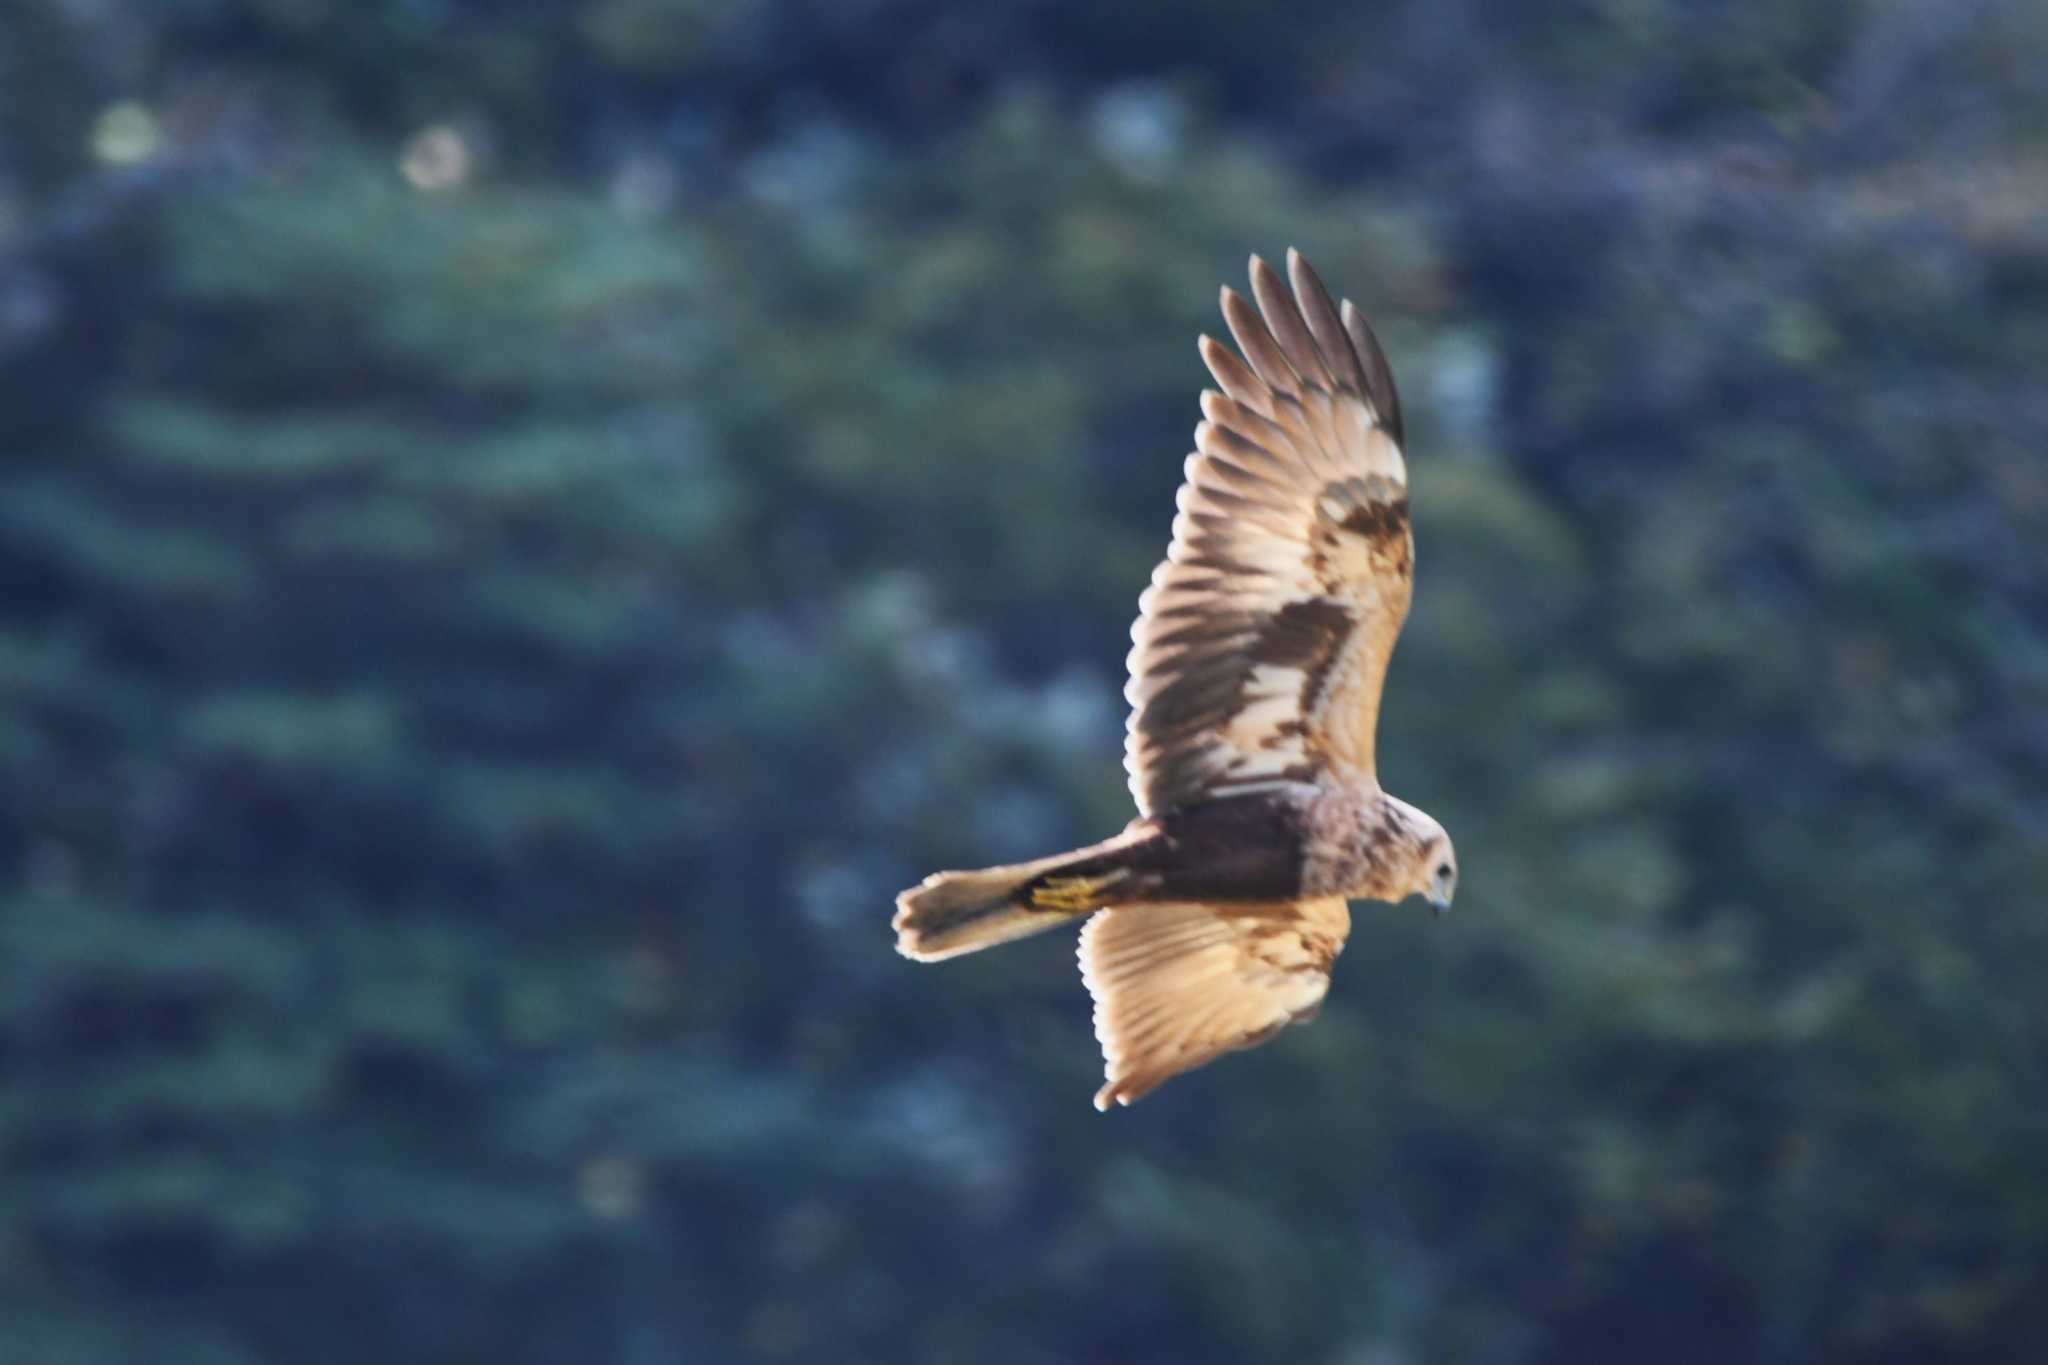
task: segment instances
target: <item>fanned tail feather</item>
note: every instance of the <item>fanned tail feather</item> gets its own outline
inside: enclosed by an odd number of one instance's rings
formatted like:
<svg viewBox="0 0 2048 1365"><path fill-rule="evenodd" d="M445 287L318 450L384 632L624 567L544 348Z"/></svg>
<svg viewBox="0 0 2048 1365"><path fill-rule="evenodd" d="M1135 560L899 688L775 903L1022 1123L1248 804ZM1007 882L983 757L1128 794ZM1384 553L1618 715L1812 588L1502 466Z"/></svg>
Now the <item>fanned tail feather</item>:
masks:
<svg viewBox="0 0 2048 1365"><path fill-rule="evenodd" d="M1102 906L1129 874L1104 852L1121 847L1122 839L1029 862L974 871L942 871L898 895L893 922L900 954L921 961L936 961L1030 936L1087 914Z"/></svg>

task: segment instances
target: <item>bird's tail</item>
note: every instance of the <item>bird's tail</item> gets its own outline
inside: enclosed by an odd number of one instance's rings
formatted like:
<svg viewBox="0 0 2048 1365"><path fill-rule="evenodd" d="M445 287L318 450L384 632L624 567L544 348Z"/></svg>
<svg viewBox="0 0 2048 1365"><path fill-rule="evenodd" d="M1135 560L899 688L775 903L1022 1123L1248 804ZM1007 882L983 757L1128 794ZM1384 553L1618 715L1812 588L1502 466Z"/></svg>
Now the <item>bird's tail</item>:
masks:
<svg viewBox="0 0 2048 1365"><path fill-rule="evenodd" d="M1131 839L1123 835L1104 843L1028 862L973 871L942 871L898 895L893 922L900 954L921 961L936 961L1032 935L1115 902L1134 876L1125 855Z"/></svg>

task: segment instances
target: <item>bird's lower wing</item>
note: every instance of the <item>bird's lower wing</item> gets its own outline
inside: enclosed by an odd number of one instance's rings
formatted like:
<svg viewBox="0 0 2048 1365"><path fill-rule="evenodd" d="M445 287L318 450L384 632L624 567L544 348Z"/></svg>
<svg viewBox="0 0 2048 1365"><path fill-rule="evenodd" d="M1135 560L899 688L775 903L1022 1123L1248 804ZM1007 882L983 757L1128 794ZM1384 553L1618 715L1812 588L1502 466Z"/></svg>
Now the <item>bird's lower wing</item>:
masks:
<svg viewBox="0 0 2048 1365"><path fill-rule="evenodd" d="M1098 1109L1135 1100L1172 1077L1231 1051L1255 1046L1288 1024L1312 1018L1327 992L1330 968L1350 928L1344 900L1331 899L1258 905L1160 904L1100 911L1084 926L1079 949L1082 976L1094 1000L1095 1030L1105 1056L1106 1082L1094 1099Z"/></svg>

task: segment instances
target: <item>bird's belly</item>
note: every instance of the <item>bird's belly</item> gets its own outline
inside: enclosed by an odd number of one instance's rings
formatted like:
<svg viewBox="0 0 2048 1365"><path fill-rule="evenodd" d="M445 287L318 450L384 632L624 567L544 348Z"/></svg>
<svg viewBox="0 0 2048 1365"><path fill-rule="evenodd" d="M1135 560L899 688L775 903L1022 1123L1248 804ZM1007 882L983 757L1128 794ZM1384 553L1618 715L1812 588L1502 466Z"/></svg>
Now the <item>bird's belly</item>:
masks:
<svg viewBox="0 0 2048 1365"><path fill-rule="evenodd" d="M1131 887L1141 899L1202 902L1276 902L1293 900L1301 894L1305 852L1304 810L1299 791L1280 791L1223 798L1161 816L1151 823L1156 834L1134 851L1133 866L1144 876Z"/></svg>

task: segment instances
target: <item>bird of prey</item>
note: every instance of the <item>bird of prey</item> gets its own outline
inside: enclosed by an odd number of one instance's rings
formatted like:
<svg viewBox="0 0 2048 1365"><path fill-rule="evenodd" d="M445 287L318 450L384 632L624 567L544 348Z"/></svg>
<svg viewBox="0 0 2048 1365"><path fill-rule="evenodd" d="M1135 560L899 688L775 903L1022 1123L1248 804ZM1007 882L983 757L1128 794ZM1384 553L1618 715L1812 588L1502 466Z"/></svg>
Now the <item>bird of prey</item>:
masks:
<svg viewBox="0 0 2048 1365"><path fill-rule="evenodd" d="M1091 846L1012 866L937 873L897 897L897 950L918 961L938 961L1030 935L1087 914L1078 952L1107 1069L1095 1107L1129 1103L1176 1075L1314 1017L1351 924L1346 900L1424 897L1438 913L1450 908L1458 873L1450 837L1435 819L1379 787L1374 735L1385 671L1410 604L1413 560L1400 408L1389 365L1365 318L1347 301L1339 309L1300 253L1287 253L1289 284L1256 255L1250 259L1253 305L1225 286L1221 310L1243 358L1205 334L1198 348L1219 389L1205 391L1167 554L1141 598L1128 661L1126 767L1139 814L1120 834Z"/></svg>

